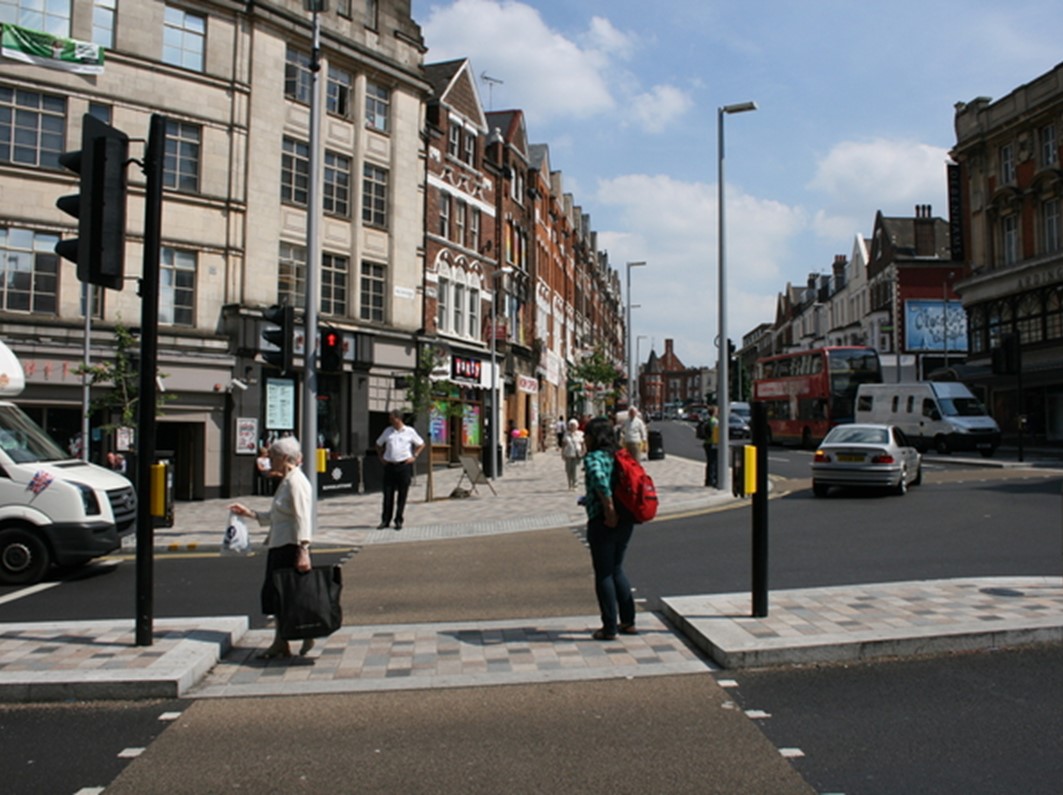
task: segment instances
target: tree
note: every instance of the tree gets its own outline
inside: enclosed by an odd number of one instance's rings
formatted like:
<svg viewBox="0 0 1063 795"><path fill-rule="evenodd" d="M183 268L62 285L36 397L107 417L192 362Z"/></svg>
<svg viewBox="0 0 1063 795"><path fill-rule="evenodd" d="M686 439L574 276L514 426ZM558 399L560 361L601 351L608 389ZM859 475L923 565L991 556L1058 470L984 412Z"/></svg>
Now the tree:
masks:
<svg viewBox="0 0 1063 795"><path fill-rule="evenodd" d="M462 417L461 405L448 401L450 387L455 386L448 380L432 380L432 373L447 360L445 353L435 346L425 345L420 349L416 367L412 378L407 380L407 400L415 417L426 419L423 435L426 440L428 463L425 502L431 502L434 498L433 470L431 458L432 453L431 430L430 425L432 408L437 401L443 400L447 402L448 415L452 418Z"/></svg>
<svg viewBox="0 0 1063 795"><path fill-rule="evenodd" d="M624 375L605 353L601 346L597 346L593 352L588 355L577 365L571 371L569 377L586 385L594 385L605 388L604 394L614 401L618 393L617 384L623 383Z"/></svg>

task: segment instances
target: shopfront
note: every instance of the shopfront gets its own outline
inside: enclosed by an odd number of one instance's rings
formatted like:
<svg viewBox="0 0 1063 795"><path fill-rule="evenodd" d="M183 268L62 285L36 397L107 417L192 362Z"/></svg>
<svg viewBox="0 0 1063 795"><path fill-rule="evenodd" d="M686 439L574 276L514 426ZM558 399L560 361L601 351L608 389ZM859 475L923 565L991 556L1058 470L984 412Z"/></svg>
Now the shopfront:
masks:
<svg viewBox="0 0 1063 795"><path fill-rule="evenodd" d="M485 397L490 381L490 369L482 359L454 352L449 357L448 379L434 381L429 416L429 428L433 465L457 464L461 455L473 456L480 461L485 440Z"/></svg>

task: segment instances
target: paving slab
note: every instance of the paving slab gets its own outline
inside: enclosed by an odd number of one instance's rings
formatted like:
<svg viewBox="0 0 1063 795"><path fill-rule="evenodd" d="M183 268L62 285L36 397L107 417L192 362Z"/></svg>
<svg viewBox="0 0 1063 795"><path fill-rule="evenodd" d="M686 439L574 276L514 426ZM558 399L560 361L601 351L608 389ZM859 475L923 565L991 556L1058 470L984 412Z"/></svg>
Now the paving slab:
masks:
<svg viewBox="0 0 1063 795"><path fill-rule="evenodd" d="M663 612L687 638L724 669L851 661L877 658L979 650L1063 640L1063 579L1050 577L979 577L770 591L767 617L752 618L750 593L738 593L676 597L663 599Z"/></svg>

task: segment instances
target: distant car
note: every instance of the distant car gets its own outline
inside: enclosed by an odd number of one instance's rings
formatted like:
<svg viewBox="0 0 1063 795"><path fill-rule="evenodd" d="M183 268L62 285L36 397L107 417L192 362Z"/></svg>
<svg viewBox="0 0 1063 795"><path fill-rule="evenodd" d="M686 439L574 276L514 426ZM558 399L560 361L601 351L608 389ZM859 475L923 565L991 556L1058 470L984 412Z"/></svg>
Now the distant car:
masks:
<svg viewBox="0 0 1063 795"><path fill-rule="evenodd" d="M747 439L751 438L751 429L746 418L737 413L730 413L728 417L729 439Z"/></svg>
<svg viewBox="0 0 1063 795"><path fill-rule="evenodd" d="M751 420L751 408L749 403L736 401L731 403L729 409L731 415L738 415L748 424Z"/></svg>
<svg viewBox="0 0 1063 795"><path fill-rule="evenodd" d="M919 485L922 479L921 456L898 426L875 424L845 424L832 429L817 448L811 465L813 494L818 497L826 497L831 486L865 487L886 487L899 495L906 494L909 485Z"/></svg>

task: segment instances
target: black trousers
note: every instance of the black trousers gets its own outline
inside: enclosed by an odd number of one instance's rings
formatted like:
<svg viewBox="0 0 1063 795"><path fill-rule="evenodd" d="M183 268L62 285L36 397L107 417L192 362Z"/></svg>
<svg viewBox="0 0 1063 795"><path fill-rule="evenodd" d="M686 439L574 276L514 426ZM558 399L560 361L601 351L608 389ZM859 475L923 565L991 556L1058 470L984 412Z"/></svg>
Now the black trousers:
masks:
<svg viewBox="0 0 1063 795"><path fill-rule="evenodd" d="M383 474L383 505L381 519L382 524L390 524L394 516L395 522L403 522L405 506L410 485L412 480L413 468L411 463L393 463L385 462Z"/></svg>

